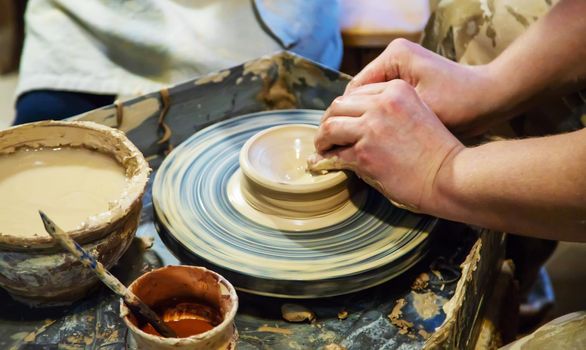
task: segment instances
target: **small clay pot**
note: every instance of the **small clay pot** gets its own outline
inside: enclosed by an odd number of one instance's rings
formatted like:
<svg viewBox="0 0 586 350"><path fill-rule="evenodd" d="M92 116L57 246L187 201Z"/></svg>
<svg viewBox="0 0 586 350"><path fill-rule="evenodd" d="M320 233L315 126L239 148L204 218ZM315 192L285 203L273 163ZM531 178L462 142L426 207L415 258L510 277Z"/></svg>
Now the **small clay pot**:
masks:
<svg viewBox="0 0 586 350"><path fill-rule="evenodd" d="M348 178L347 174L341 171L328 173L320 176L312 176L307 173L307 158L315 152L313 143L318 127L306 124L288 124L270 128L256 134L247 141L241 149L239 161L243 174L264 189L292 194L299 194L318 193L344 183Z"/></svg>
<svg viewBox="0 0 586 350"><path fill-rule="evenodd" d="M107 268L115 264L130 245L137 228L142 206L142 198L148 179L150 169L142 154L126 137L123 132L91 122L45 121L15 127L0 131L0 154L9 154L21 148L35 148L82 147L112 155L124 169L128 182L115 207L104 213L100 213L86 226L68 232L69 236L78 242ZM96 286L98 280L93 272L86 268L58 244L47 234L41 234L25 237L0 231L0 287L5 289L16 299L34 306L49 306L69 304L87 295L90 290Z"/></svg>
<svg viewBox="0 0 586 350"><path fill-rule="evenodd" d="M314 138L318 129L315 125L301 124L288 124L270 128L257 133L244 144L240 152L239 160L241 171L235 173L236 178L229 180L228 193L231 203L240 213L259 224L281 230L292 231L312 230L336 224L354 215L365 200L365 193L361 189L361 184L351 175L343 171L334 171L323 174L313 174L308 171L308 158L315 153Z"/></svg>
<svg viewBox="0 0 586 350"><path fill-rule="evenodd" d="M135 316L122 301L120 308L121 316L129 329L138 349L167 349L172 350L188 349L197 350L234 349L238 335L234 322L238 306L238 298L234 287L224 278L218 274L202 267L188 266L168 266L146 273L130 284L129 289L150 307L154 307L174 298L191 298L200 300L217 309L222 319L221 323L210 330L193 336L182 338L167 338L147 333L140 329L138 322Z"/></svg>

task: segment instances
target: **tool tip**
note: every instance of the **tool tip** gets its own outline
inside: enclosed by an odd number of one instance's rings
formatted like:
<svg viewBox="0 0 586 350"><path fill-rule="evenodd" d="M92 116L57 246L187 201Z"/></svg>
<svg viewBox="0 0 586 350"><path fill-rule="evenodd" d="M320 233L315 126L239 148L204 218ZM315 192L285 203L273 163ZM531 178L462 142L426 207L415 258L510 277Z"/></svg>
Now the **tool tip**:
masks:
<svg viewBox="0 0 586 350"><path fill-rule="evenodd" d="M49 234L53 234L55 232L55 228L53 223L42 210L40 210L38 211L42 221L45 228Z"/></svg>

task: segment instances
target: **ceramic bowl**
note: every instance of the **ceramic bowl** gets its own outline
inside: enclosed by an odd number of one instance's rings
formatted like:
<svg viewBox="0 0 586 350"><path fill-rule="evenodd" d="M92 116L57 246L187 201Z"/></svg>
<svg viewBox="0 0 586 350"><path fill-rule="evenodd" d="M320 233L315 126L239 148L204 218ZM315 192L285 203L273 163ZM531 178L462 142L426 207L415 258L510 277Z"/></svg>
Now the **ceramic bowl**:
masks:
<svg viewBox="0 0 586 350"><path fill-rule="evenodd" d="M354 214L358 208L350 203L356 183L344 171L336 171L323 174L312 174L307 169L307 159L315 153L314 138L318 130L317 126L305 124L285 124L266 129L252 136L241 148L239 158L241 173L239 181L229 181L228 192L235 208L254 221L286 230L313 229L338 222Z"/></svg>
<svg viewBox="0 0 586 350"><path fill-rule="evenodd" d="M95 216L84 226L67 233L81 244L108 268L114 265L126 250L133 239L138 223L142 206L142 198L148 179L150 169L142 154L126 137L121 131L90 122L45 121L15 127L0 131L0 154L9 154L23 147L30 148L83 147L112 155L125 170L127 184L116 205L108 211ZM86 295L98 282L94 274L78 262L48 235L20 236L0 232L0 286L5 289L16 299L35 306L50 306L70 303Z"/></svg>
<svg viewBox="0 0 586 350"><path fill-rule="evenodd" d="M341 171L331 172L322 175L310 174L307 169L307 159L315 153L314 140L318 127L313 125L305 124L287 124L266 129L251 137L244 145L240 153L240 166L245 176L262 187L274 191L299 194L306 193L314 193L334 187L341 184L348 179L348 175Z"/></svg>
<svg viewBox="0 0 586 350"><path fill-rule="evenodd" d="M120 311L123 320L129 329L138 349L168 349L179 350L183 349L200 350L217 350L234 349L238 335L234 322L238 306L238 299L235 289L225 278L214 272L201 267L191 266L168 266L146 273L130 284L129 289L149 306L153 307L174 298L191 298L202 301L216 308L222 317L222 322L210 330L199 334L184 338L166 338L144 332L139 328L137 320L125 304L121 301Z"/></svg>

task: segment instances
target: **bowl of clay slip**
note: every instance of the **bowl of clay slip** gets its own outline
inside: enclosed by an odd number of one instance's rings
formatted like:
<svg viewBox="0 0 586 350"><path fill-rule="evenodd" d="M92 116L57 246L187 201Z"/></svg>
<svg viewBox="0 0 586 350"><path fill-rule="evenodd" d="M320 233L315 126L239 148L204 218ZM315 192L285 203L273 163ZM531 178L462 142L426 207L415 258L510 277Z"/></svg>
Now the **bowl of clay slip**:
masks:
<svg viewBox="0 0 586 350"><path fill-rule="evenodd" d="M147 183L150 170L143 156L121 131L90 122L45 121L15 127L0 131L0 286L8 291L13 298L34 306L48 306L68 304L85 296L98 282L93 272L83 266L70 254L64 251L44 230L37 211L42 209L75 240L80 244L107 268L114 265L130 245L136 231L142 206L142 197Z"/></svg>
<svg viewBox="0 0 586 350"><path fill-rule="evenodd" d="M307 163L308 158L315 153L314 140L318 127L306 124L289 124L270 128L257 133L246 142L240 151L239 160L241 172L239 176L239 187L235 189L229 184L228 192L236 209L252 220L266 226L289 231L303 231L316 229L335 224L353 215L358 209L361 198L357 198L358 183L348 173L341 171L322 173L312 173L308 170Z"/></svg>
<svg viewBox="0 0 586 350"><path fill-rule="evenodd" d="M132 337L131 344L142 350L160 349L179 350L185 349L196 350L223 350L234 349L238 334L234 321L238 307L238 299L235 289L225 278L214 272L202 267L192 266L167 266L147 273L138 278L129 286L129 290L137 296L157 313L163 322L176 332L177 337L166 338L159 335L152 326L137 318L122 301L120 307L121 317L128 328Z"/></svg>

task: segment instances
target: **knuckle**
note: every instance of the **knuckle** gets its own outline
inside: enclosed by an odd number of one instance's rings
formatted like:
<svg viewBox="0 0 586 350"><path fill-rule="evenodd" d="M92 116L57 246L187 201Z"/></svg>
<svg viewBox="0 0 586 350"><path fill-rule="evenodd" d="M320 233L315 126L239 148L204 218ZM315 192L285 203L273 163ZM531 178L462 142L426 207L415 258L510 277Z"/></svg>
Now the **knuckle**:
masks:
<svg viewBox="0 0 586 350"><path fill-rule="evenodd" d="M333 100L328 109L328 115L330 116L334 115L339 112L340 108L342 108L342 104L343 104L345 100L344 100L343 96L338 96Z"/></svg>
<svg viewBox="0 0 586 350"><path fill-rule="evenodd" d="M326 110L322 116L320 120L320 124L322 124L330 117L331 113L331 104Z"/></svg>
<svg viewBox="0 0 586 350"><path fill-rule="evenodd" d="M395 79L391 81L390 81L388 85L388 90L392 90L396 91L400 93L404 93L413 89L409 83L402 79Z"/></svg>
<svg viewBox="0 0 586 350"><path fill-rule="evenodd" d="M394 98L393 98L386 92L376 97L373 107L374 112L379 113L383 113L391 111L395 108ZM366 124L367 128L371 128L370 127L369 123Z"/></svg>
<svg viewBox="0 0 586 350"><path fill-rule="evenodd" d="M398 54L407 53L411 51L413 47L414 43L406 39L402 38L399 38L395 39L388 45L387 50L394 54Z"/></svg>
<svg viewBox="0 0 586 350"><path fill-rule="evenodd" d="M382 103L381 104L382 109L387 112L395 112L401 108L402 104L402 97L397 89L387 89L384 94Z"/></svg>
<svg viewBox="0 0 586 350"><path fill-rule="evenodd" d="M337 96L332 102L332 106L334 109L337 105L338 106L344 102L344 97L342 96Z"/></svg>
<svg viewBox="0 0 586 350"><path fill-rule="evenodd" d="M355 146L355 152L356 162L359 167L364 170L368 169L371 160L371 156L368 151L367 147L363 144L360 143Z"/></svg>
<svg viewBox="0 0 586 350"><path fill-rule="evenodd" d="M353 89L359 85L359 83L356 78L352 78L348 83L346 86L345 91L348 91Z"/></svg>
<svg viewBox="0 0 586 350"><path fill-rule="evenodd" d="M394 112L402 109L405 105L411 98L414 92L413 87L408 83L403 80L396 79L390 82L384 92L382 98L382 105L386 111Z"/></svg>
<svg viewBox="0 0 586 350"><path fill-rule="evenodd" d="M328 118L323 122L321 127L322 131L322 136L324 137L328 137L332 135L333 129L335 126L335 120L331 119L333 118Z"/></svg>
<svg viewBox="0 0 586 350"><path fill-rule="evenodd" d="M387 134L389 132L388 131L383 123L382 123L380 118L371 118L373 119L369 120L366 126L366 134L368 139L372 140L376 140L380 141L382 136L383 138L386 131ZM385 131L382 130L385 129Z"/></svg>

